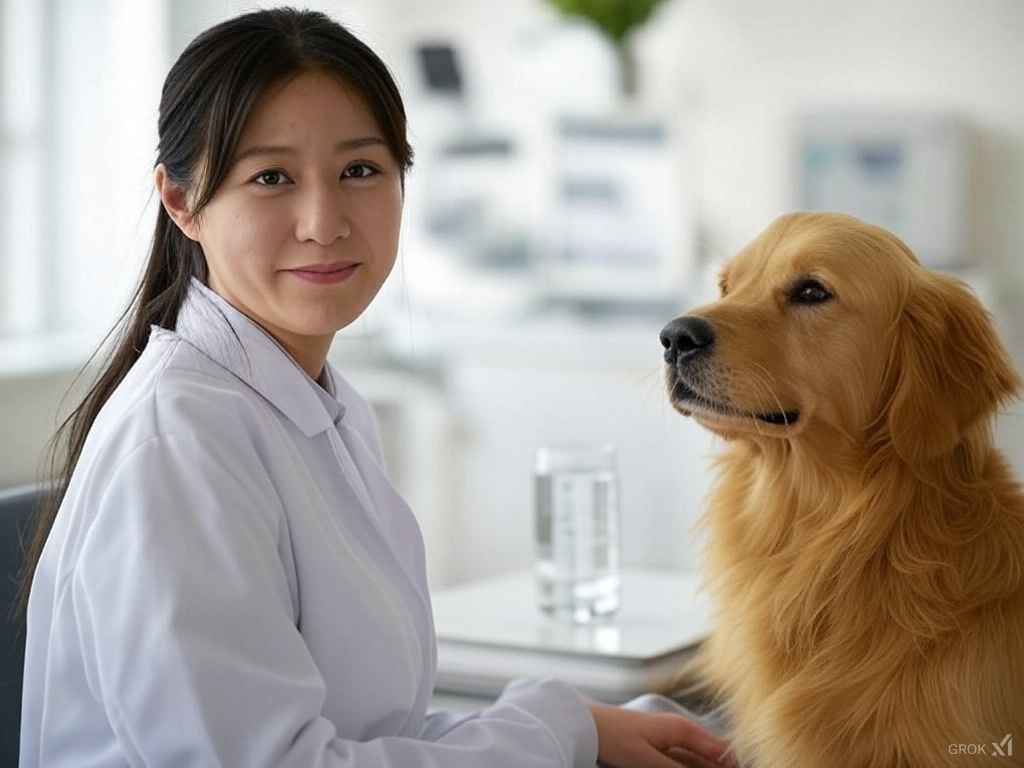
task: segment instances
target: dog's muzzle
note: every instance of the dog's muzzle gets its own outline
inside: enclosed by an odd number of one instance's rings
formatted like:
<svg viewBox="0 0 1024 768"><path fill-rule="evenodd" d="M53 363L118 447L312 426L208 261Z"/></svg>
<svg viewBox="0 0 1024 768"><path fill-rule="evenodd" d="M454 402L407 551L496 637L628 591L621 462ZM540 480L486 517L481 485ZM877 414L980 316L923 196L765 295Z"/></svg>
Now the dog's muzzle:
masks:
<svg viewBox="0 0 1024 768"><path fill-rule="evenodd" d="M707 321L695 316L684 316L672 320L661 331L660 338L664 351L663 355L666 366L667 381L671 398L675 405L689 416L689 409L684 405L698 403L704 399L687 383L687 379L696 375L695 368L699 368L701 360L708 357L714 345L715 333L713 326Z"/></svg>
<svg viewBox="0 0 1024 768"><path fill-rule="evenodd" d="M716 335L714 327L705 319L695 316L683 316L670 321L661 331L660 338L663 347L669 393L674 406L684 414L690 415L695 408L730 417L753 418L759 421L780 426L793 425L799 417L799 410L760 413L739 411L729 404L726 398L715 395L713 383L703 381L707 373L705 364L715 347Z"/></svg>

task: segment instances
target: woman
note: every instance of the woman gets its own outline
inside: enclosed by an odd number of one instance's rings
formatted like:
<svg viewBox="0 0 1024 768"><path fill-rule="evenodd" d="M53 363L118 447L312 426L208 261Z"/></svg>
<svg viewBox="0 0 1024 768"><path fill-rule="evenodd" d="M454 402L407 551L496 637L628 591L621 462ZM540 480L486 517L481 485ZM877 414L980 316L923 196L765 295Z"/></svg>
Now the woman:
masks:
<svg viewBox="0 0 1024 768"><path fill-rule="evenodd" d="M334 333L358 317L377 293L396 260L405 175L412 163L401 96L381 60L343 28L319 13L277 9L247 14L210 28L186 49L168 74L162 96L155 184L162 203L149 262L115 351L87 397L63 428L66 456L52 508L40 518L25 577L31 580L22 733L22 766L447 766L592 766L597 758L612 766L672 766L674 755L719 759L726 746L679 715L642 713L590 703L556 681L518 681L491 707L467 718L428 710L437 662L421 537L412 513L389 483L370 407L325 360Z"/></svg>

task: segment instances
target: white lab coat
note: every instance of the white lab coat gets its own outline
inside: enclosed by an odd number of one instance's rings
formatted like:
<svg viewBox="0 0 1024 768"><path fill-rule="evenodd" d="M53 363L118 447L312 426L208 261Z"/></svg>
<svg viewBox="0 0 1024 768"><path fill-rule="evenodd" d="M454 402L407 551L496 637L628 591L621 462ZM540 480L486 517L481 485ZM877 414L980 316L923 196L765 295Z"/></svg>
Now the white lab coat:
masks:
<svg viewBox="0 0 1024 768"><path fill-rule="evenodd" d="M515 682L493 706L468 718L428 711L436 670L436 647L421 535L414 517L385 475L378 433L369 407L330 365L318 387L268 335L206 287L194 282L174 332L155 328L144 353L105 407L93 427L38 567L29 603L22 731L21 766L284 767L509 768L595 766L596 730L583 701L570 688L555 681Z"/></svg>

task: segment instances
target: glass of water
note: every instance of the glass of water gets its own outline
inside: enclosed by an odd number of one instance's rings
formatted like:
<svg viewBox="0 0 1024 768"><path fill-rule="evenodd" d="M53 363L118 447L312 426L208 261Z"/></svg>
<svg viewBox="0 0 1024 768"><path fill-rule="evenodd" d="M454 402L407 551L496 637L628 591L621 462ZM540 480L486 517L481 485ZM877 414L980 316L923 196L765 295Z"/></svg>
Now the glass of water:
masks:
<svg viewBox="0 0 1024 768"><path fill-rule="evenodd" d="M539 607L547 613L581 623L614 613L619 607L619 516L618 483L615 448L609 444L543 446L537 452L535 472L535 529L537 550L536 573Z"/></svg>

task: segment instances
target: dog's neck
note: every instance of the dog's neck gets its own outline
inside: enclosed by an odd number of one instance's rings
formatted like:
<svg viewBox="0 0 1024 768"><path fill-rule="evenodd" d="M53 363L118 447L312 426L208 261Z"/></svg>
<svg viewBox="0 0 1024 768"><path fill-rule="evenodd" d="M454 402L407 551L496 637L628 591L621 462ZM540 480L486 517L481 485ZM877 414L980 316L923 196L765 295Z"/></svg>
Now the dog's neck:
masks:
<svg viewBox="0 0 1024 768"><path fill-rule="evenodd" d="M948 450L924 460L902 457L891 442L886 440L873 444L869 437L849 435L829 428L818 429L811 435L807 430L792 438L752 436L730 440L728 451L735 451L762 471L790 480L795 500L806 494L815 506L823 497L837 494L849 499L849 489L865 486L875 478L905 487L907 493L925 491L943 480L955 481L943 485L957 487L971 486L990 475L993 462L1003 462L994 441L992 421L981 421L963 431L959 441Z"/></svg>
<svg viewBox="0 0 1024 768"><path fill-rule="evenodd" d="M1007 511L994 502L1000 496L982 490L1001 485L1009 494L1020 493L1003 458L993 444L988 424L969 431L950 453L932 459L928 466L911 466L897 456L863 448L859 462L855 451L829 453L794 441L733 441L721 459L722 473L714 490L706 521L709 528L709 556L721 564L720 574L756 565L782 570L801 583L800 610L806 609L808 618L791 626L812 626L817 619L816 608L833 600L835 584L856 585L875 594L880 606L889 598L895 603L920 604L919 631L923 637L944 629L933 624L921 595L941 594L955 602L953 591L992 596L1020 588L1014 571L1000 572L998 561L1012 562L1011 550L1024 547L1020 537L1024 524L1007 518L1023 510ZM989 567L954 565L965 552L961 543L988 539ZM954 571L958 574L947 590L926 590L920 585L946 581ZM903 568L915 578L895 577ZM881 596L884 589L894 590L888 598ZM941 549L942 561L934 559Z"/></svg>
<svg viewBox="0 0 1024 768"><path fill-rule="evenodd" d="M1004 458L994 446L990 424L981 424L966 432L951 452L932 458L927 465L911 465L894 453L891 447L835 443L833 450L802 440L734 440L721 459L721 470L706 520L711 529L743 531L745 557L770 560L787 551L787 557L799 557L807 541L828 535L845 542L842 557L833 567L860 567L891 547L893 541L913 536L911 529L923 523L953 541L968 535L999 538L1006 523L978 489L998 484L1019 492ZM929 520L921 521L922 510L928 510Z"/></svg>

